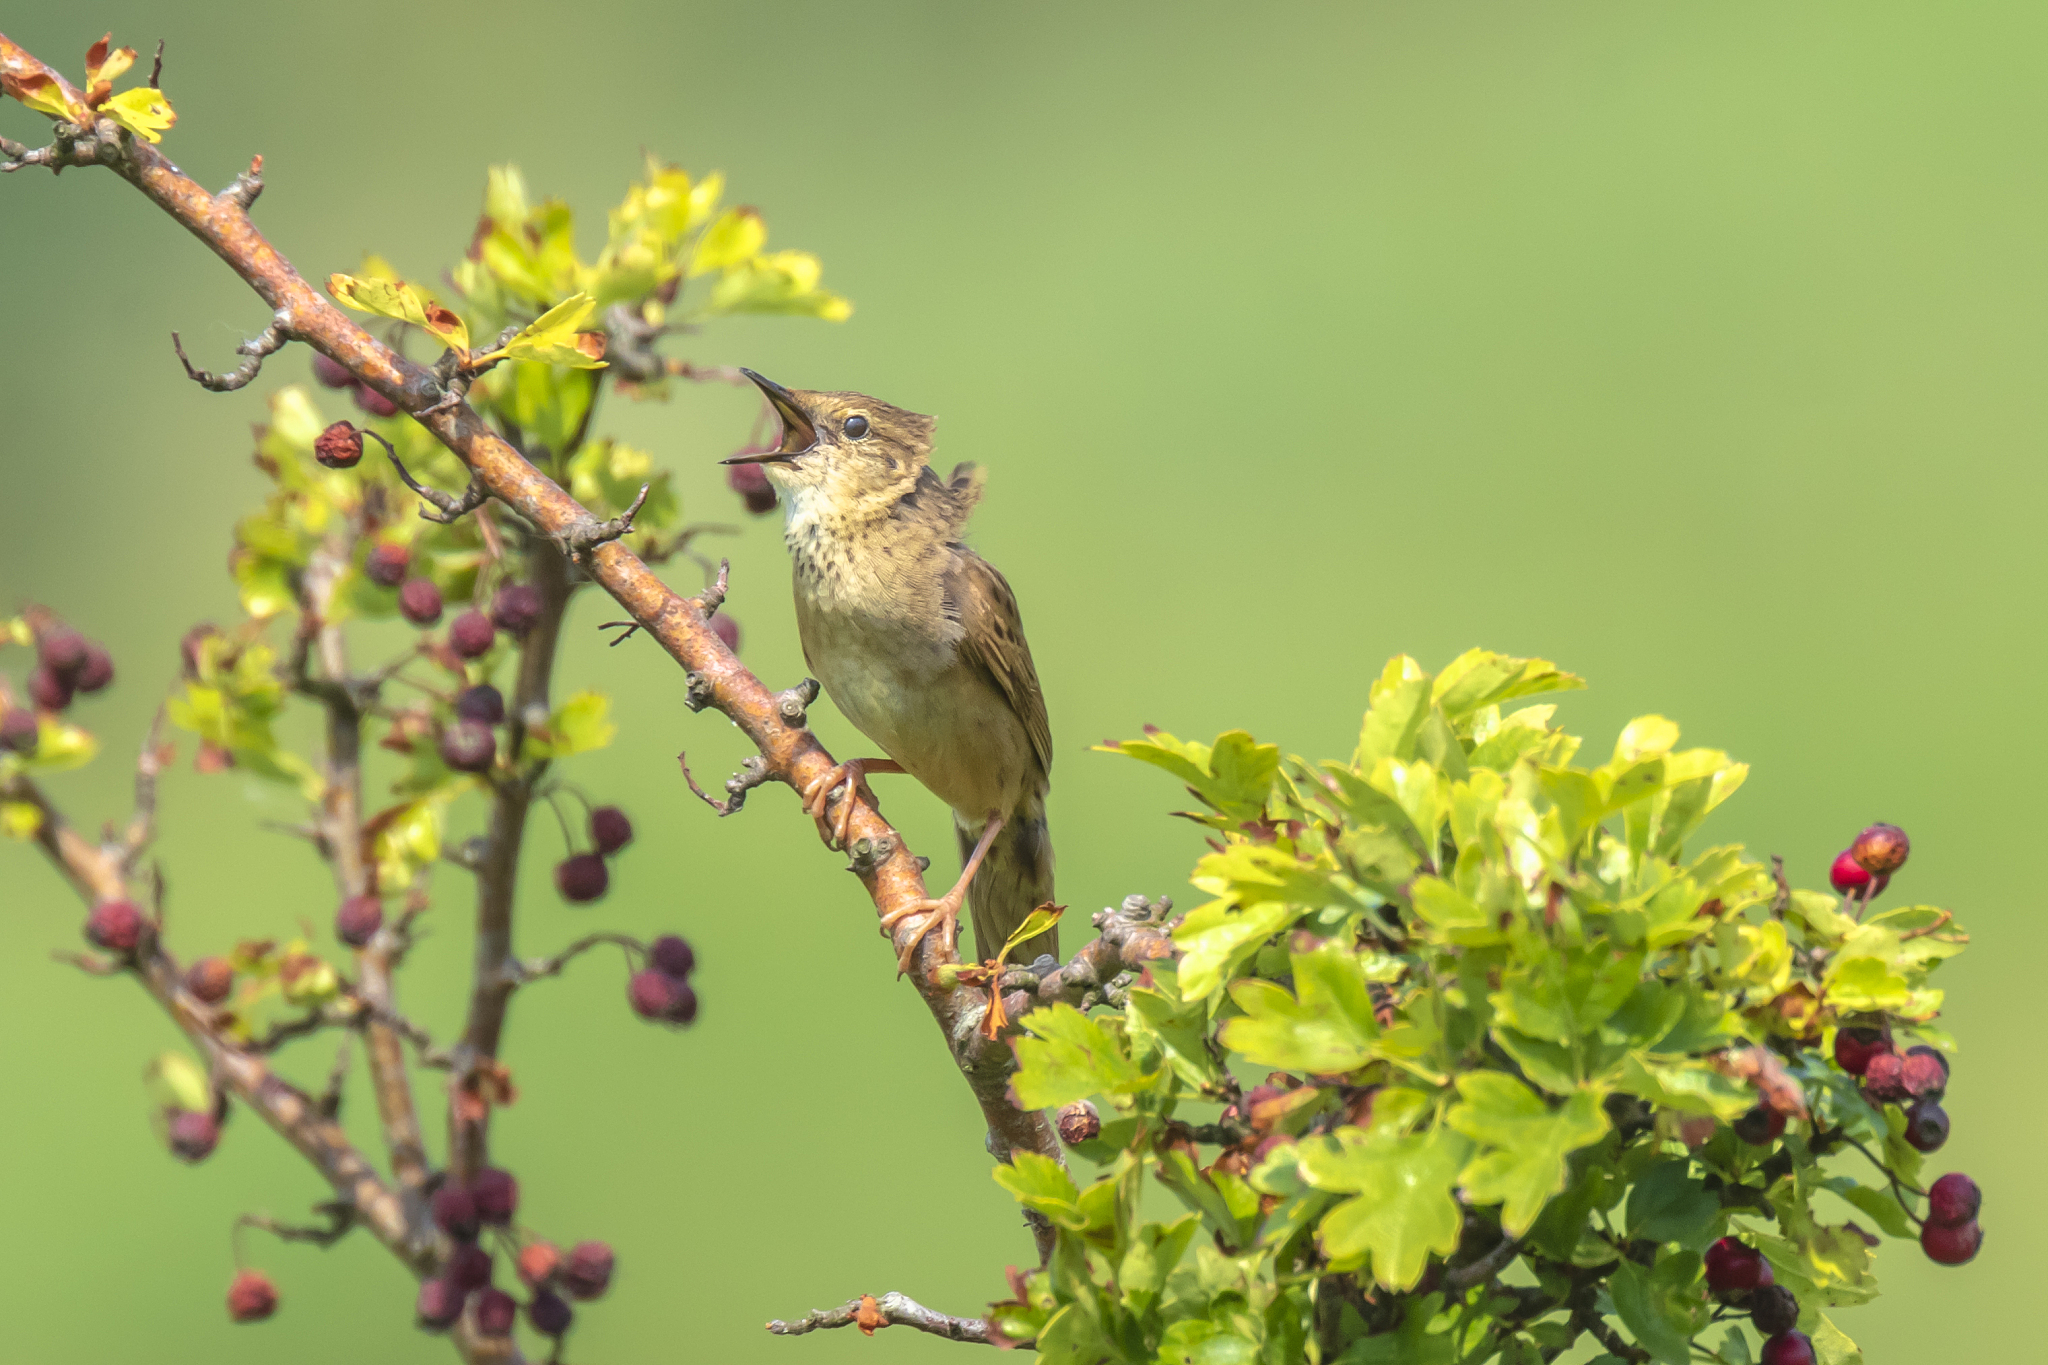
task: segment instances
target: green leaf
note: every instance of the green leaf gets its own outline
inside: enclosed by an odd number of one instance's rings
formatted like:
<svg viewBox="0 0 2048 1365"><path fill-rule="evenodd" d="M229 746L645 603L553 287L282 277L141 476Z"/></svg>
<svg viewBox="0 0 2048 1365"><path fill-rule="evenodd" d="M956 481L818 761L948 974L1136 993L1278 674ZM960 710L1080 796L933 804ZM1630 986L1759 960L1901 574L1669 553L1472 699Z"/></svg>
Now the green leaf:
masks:
<svg viewBox="0 0 2048 1365"><path fill-rule="evenodd" d="M1535 1220L1548 1197L1565 1189L1569 1153L1600 1139L1610 1128L1597 1091L1578 1090L1555 1111L1522 1082L1501 1072L1479 1071L1459 1076L1456 1082L1463 1101L1448 1112L1447 1121L1462 1134L1492 1149L1474 1158L1458 1176L1468 1201L1478 1204L1502 1203L1502 1228L1511 1236L1521 1236Z"/></svg>
<svg viewBox="0 0 2048 1365"><path fill-rule="evenodd" d="M42 810L33 803L17 801L0 802L0 828L8 837L21 840L33 838L42 827Z"/></svg>
<svg viewBox="0 0 2048 1365"><path fill-rule="evenodd" d="M1413 659L1401 655L1390 662L1370 690L1370 699L1352 761L1353 768L1369 773L1381 759L1407 760L1413 758L1420 731L1429 711L1431 680Z"/></svg>
<svg viewBox="0 0 2048 1365"><path fill-rule="evenodd" d="M1663 1365L1690 1365L1689 1335L1667 1316L1667 1308L1653 1284L1652 1272L1626 1258L1617 1263L1608 1285L1617 1312L1638 1343Z"/></svg>
<svg viewBox="0 0 2048 1365"><path fill-rule="evenodd" d="M1690 1174L1690 1163L1682 1158L1654 1163L1638 1175L1627 1200L1626 1225L1629 1235L1663 1243L1674 1242L1696 1250L1704 1246L1710 1232L1715 1228L1722 1208L1718 1199Z"/></svg>
<svg viewBox="0 0 2048 1365"><path fill-rule="evenodd" d="M609 698L603 694L586 690L577 692L554 711L549 720L545 738L529 734L524 758L560 758L601 748L611 743L618 727L609 719Z"/></svg>
<svg viewBox="0 0 2048 1365"><path fill-rule="evenodd" d="M999 962L1007 960L1012 950L1019 944L1051 928L1059 922L1067 907L1047 904L1033 909L1006 941L997 956Z"/></svg>
<svg viewBox="0 0 2048 1365"><path fill-rule="evenodd" d="M197 1112L211 1112L214 1107L212 1088L205 1071L184 1053L167 1051L154 1058L145 1071L145 1081L156 1094L160 1107L175 1107Z"/></svg>
<svg viewBox="0 0 2048 1365"><path fill-rule="evenodd" d="M1447 665L1434 681L1435 702L1454 725L1480 709L1525 696L1585 688L1585 680L1562 671L1548 660L1514 658L1475 648Z"/></svg>
<svg viewBox="0 0 2048 1365"><path fill-rule="evenodd" d="M1080 1227L1082 1223L1079 1207L1079 1193L1070 1175L1058 1161L1034 1152L1020 1150L1013 1153L1011 1163L995 1165L991 1173L996 1183L1008 1190L1019 1203L1044 1214L1063 1226Z"/></svg>
<svg viewBox="0 0 2048 1365"><path fill-rule="evenodd" d="M1366 982L1356 953L1336 943L1290 958L1298 997L1264 979L1246 978L1233 984L1230 995L1246 1015L1226 1021L1220 1032L1225 1046L1258 1064L1319 1075L1353 1071L1369 1061L1378 1031Z"/></svg>
<svg viewBox="0 0 2048 1365"><path fill-rule="evenodd" d="M1031 1011L1022 1021L1030 1036L1018 1038L1013 1045L1019 1064L1010 1086L1021 1108L1036 1109L1056 1107L1097 1094L1130 1094L1147 1087L1152 1079L1141 1073L1126 1050L1120 1029L1107 1027L1067 1004Z"/></svg>
<svg viewBox="0 0 2048 1365"><path fill-rule="evenodd" d="M1823 1187L1835 1193L1874 1220L1884 1232L1891 1236L1910 1239L1918 1236L1918 1230L1910 1221L1906 1210L1889 1188L1881 1189L1863 1185L1850 1176L1835 1176L1822 1181Z"/></svg>
<svg viewBox="0 0 2048 1365"><path fill-rule="evenodd" d="M1862 1365L1863 1356L1859 1348L1827 1315L1822 1314L1818 1325L1810 1336L1816 1358L1816 1365Z"/></svg>
<svg viewBox="0 0 2048 1365"><path fill-rule="evenodd" d="M507 341L503 347L475 358L479 362L499 357L580 369L603 368L606 343L603 332L585 332L579 330L595 309L596 301L589 293L577 292L550 308Z"/></svg>
<svg viewBox="0 0 2048 1365"><path fill-rule="evenodd" d="M1369 1268L1380 1285L1404 1291L1419 1282L1431 1253L1447 1255L1457 1247L1462 1218L1451 1188L1470 1148L1458 1133L1440 1126L1415 1137L1370 1136L1356 1129L1341 1129L1334 1138L1302 1142L1300 1163L1304 1174L1317 1188L1358 1194L1325 1215L1319 1233L1326 1253L1337 1263Z"/></svg>
<svg viewBox="0 0 2048 1365"><path fill-rule="evenodd" d="M1190 911L1174 931L1172 939L1181 952L1179 982L1183 998L1201 1000L1220 991L1232 972L1255 952L1269 937L1291 925L1305 913L1304 907L1279 901L1267 901L1242 908L1225 899L1218 899Z"/></svg>
<svg viewBox="0 0 2048 1365"><path fill-rule="evenodd" d="M1145 738L1097 747L1102 751L1121 753L1165 770L1189 786L1216 814L1192 813L1195 819L1219 829L1235 829L1245 823L1263 818L1280 770L1279 747L1259 744L1247 731L1230 731L1218 736L1213 746L1179 739L1162 731L1150 730Z"/></svg>

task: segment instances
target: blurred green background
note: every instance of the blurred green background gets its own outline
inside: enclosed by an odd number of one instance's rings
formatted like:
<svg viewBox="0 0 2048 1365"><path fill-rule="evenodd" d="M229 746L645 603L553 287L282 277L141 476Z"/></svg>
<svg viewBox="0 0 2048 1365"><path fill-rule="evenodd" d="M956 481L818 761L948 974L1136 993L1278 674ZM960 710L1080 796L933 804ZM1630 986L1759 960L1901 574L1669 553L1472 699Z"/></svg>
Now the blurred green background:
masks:
<svg viewBox="0 0 2048 1365"><path fill-rule="evenodd" d="M1085 746L1151 722L1196 737L1238 725L1307 755L1348 754L1370 674L1398 650L1436 666L1473 643L1553 657L1594 683L1563 714L1601 752L1627 717L1655 709L1756 768L1713 832L1782 853L1807 885L1863 822L1898 820L1916 841L1902 892L1955 907L1977 947L1944 973L1962 1051L1941 1168L1968 1169L1987 1190L1987 1251L1959 1272L1889 1244L1881 1303L1843 1318L1873 1360L2019 1356L2038 1343L2027 1301L2047 1251L2039 1051L2017 1025L2048 947L2026 858L2040 856L2043 318L2047 13L2036 5L542 5L140 5L21 7L4 31L70 72L102 30L144 49L164 35L178 162L212 186L264 153L263 230L313 278L377 251L430 276L465 246L489 162L510 159L598 227L647 148L696 170L716 168L858 306L853 321L722 324L679 350L809 387L860 389L941 417L939 456L990 467L974 538L1020 593L1060 750L1052 806L1062 894L1084 913L1136 890L1177 894L1199 844L1166 780ZM572 913L546 884L559 835L536 824L520 946L539 953L588 928L683 929L700 947L704 1019L677 1037L628 1016L615 961L598 958L520 999L508 1043L523 1095L496 1128L536 1229L619 1247L617 1290L582 1315L574 1361L942 1359L959 1348L908 1332L769 1340L763 1320L894 1288L956 1313L978 1311L1030 1246L988 1172L975 1111L909 987L894 982L868 906L779 788L720 824L677 781L678 748L715 781L743 752L724 722L683 710L681 676L652 646L600 647L609 602L583 597L560 678L615 692L623 738L570 774L631 811L641 832L601 906ZM168 331L215 369L264 321L260 304L196 243L106 173L0 181L0 598L49 603L113 646L121 681L81 710L112 756L52 784L84 824L126 811L126 764L194 620L233 613L223 565L231 524L260 493L247 434L267 390L307 372L295 349L241 396L207 396L179 375ZM28 848L0 848L0 1155L7 1354L35 1362L445 1359L447 1348L413 1332L405 1276L366 1236L327 1251L251 1243L285 1297L271 1324L231 1328L221 1307L235 1213L300 1214L325 1189L246 1115L203 1167L177 1167L148 1132L138 1071L173 1035L135 990L51 963L75 943L80 908ZM256 822L286 811L272 792L184 767L166 785L161 848L181 952L328 919L324 869ZM610 405L603 425L672 464L695 518L740 519L713 461L744 439L751 397L703 387L666 406ZM747 661L776 686L802 675L776 525L728 541ZM410 1010L443 1035L459 1020L468 881L443 868L433 934L402 987ZM886 809L950 877L953 843L936 800L889 778ZM822 735L842 755L865 747L824 707ZM34 139L43 123L10 103L0 131ZM290 1065L317 1079L331 1054L303 1046Z"/></svg>

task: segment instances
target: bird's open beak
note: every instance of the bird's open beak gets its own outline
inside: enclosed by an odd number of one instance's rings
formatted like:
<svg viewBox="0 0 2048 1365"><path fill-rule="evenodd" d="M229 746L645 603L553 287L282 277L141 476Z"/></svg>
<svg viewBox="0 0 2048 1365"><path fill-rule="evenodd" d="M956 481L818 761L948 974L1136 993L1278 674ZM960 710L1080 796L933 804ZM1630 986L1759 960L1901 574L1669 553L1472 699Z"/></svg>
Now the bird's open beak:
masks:
<svg viewBox="0 0 2048 1365"><path fill-rule="evenodd" d="M792 393L782 386L749 369L742 368L741 372L761 390L775 409L783 424L783 433L777 448L771 451L735 456L720 462L725 465L768 463L794 464L796 457L811 449L816 439L816 429Z"/></svg>

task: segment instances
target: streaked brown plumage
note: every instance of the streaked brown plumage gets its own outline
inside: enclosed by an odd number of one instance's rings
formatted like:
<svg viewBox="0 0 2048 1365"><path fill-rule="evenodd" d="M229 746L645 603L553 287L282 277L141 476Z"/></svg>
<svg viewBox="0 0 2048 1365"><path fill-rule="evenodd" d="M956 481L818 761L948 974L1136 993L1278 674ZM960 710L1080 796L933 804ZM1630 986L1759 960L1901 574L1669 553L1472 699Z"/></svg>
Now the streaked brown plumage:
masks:
<svg viewBox="0 0 2048 1365"><path fill-rule="evenodd" d="M828 804L834 793L877 771L907 771L952 807L964 862L986 835L992 838L977 872L963 880L981 957L992 956L1032 909L1053 896L1053 857L1044 815L1052 748L1046 710L1014 596L1002 575L961 542L962 530L981 493L981 473L965 463L943 481L930 466L933 420L860 394L788 390L747 371L782 416L785 433L776 453L742 458L761 463L786 500L799 630L807 662L837 706L891 761L856 760L806 796L829 839ZM1058 947L1055 930L1020 945L1012 960L1027 962ZM962 886L932 907L957 912Z"/></svg>

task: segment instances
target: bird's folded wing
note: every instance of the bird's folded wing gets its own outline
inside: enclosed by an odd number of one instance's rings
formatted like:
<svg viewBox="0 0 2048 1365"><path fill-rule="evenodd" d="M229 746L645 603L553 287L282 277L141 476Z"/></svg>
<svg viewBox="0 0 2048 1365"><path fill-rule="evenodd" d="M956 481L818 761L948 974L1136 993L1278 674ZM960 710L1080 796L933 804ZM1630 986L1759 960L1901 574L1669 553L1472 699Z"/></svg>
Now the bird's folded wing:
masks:
<svg viewBox="0 0 2048 1365"><path fill-rule="evenodd" d="M965 547L960 548L948 584L949 604L962 626L961 656L990 679L1004 696L1025 727L1042 769L1049 774L1052 758L1049 719L1013 592L1001 573Z"/></svg>

